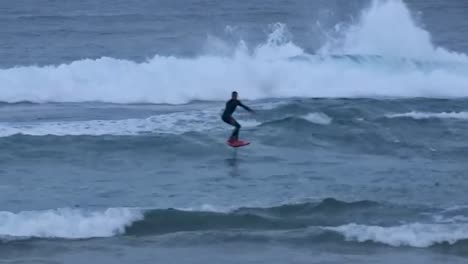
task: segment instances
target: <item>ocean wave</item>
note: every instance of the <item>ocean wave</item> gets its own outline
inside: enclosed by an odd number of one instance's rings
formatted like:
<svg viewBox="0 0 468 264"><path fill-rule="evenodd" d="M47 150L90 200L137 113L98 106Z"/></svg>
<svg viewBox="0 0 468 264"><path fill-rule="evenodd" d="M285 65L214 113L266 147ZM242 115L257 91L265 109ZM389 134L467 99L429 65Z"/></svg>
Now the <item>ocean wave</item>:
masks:
<svg viewBox="0 0 468 264"><path fill-rule="evenodd" d="M205 205L200 208L170 209L109 208L104 210L88 210L77 208L64 208L52 210L36 211L24 211L16 213L4 211L0 213L0 237L12 239L37 238L57 238L74 239L100 237L109 237L119 235L148 235L163 234L184 231L221 230L241 228L253 230L274 230L296 228L303 228L313 224L314 220L310 218L302 218L309 215L317 215L317 223L323 224L326 219L320 215L327 213L329 217L343 213L350 214L350 212L375 208L379 204L368 201L361 201L348 203L329 198L319 203L289 204L275 207L263 208L242 208L226 210L210 205Z"/></svg>
<svg viewBox="0 0 468 264"><path fill-rule="evenodd" d="M84 59L67 64L44 66L23 66L0 70L0 102L86 102L93 101L119 103L163 103L178 104L196 100L223 100L233 90L238 90L242 97L251 99L302 97L349 97L425 97L440 98L468 96L468 78L465 73L468 66L467 55L450 52L431 43L429 33L415 24L406 5L401 0L393 1L373 1L371 8L365 10L356 24L349 25L338 40L330 40L317 55L307 53L287 37L287 27L282 24L277 24L265 43L251 49L247 48L244 41L240 41L231 56L203 55L193 58L156 55L142 63L112 58ZM382 60L364 60L342 59L347 56L382 56ZM398 18L399 34L386 34L393 31L396 16ZM305 60L294 59L302 56L309 58ZM416 67L427 64L431 67Z"/></svg>
<svg viewBox="0 0 468 264"><path fill-rule="evenodd" d="M438 244L447 243L452 245L460 241L468 240L468 224L434 224L413 223L403 225L386 227L380 226L372 226L356 224L349 224L337 227L326 227L323 229L334 231L340 233L349 241L366 242L371 241L397 247L402 246L406 246L423 248L432 246Z"/></svg>
<svg viewBox="0 0 468 264"><path fill-rule="evenodd" d="M121 236L155 236L162 237L181 236L188 237L209 236L221 239L227 235L249 240L255 238L275 239L292 242L305 241L312 243L325 240L338 243L355 242L372 242L393 246L428 247L438 244L446 243L450 245L468 239L468 224L459 216L452 218L453 221L440 221L432 222L434 209L410 207L385 204L369 201L346 202L329 198L322 201L280 205L271 207L242 207L235 209L228 209L210 205L204 205L199 208L174 209L111 208L100 210L89 210L78 208L66 208L42 211L0 212L0 236L3 241L20 240L31 238L47 238L76 239ZM408 224L400 225L405 220ZM438 214L445 211L438 210Z"/></svg>
<svg viewBox="0 0 468 264"><path fill-rule="evenodd" d="M450 52L443 48L434 46L431 40L431 36L428 31L417 25L413 18L413 14L403 0L373 0L368 8L362 10L360 18L356 23L336 27L337 32L333 35L338 35L339 37L330 39L319 51L323 54L361 54L378 55L389 58L409 58L420 59L424 61L461 61L466 62L467 56L464 54L459 54ZM399 30L393 30L396 22ZM392 35L387 33L392 31Z"/></svg>
<svg viewBox="0 0 468 264"><path fill-rule="evenodd" d="M226 210L204 205L207 210L179 209L166 209L150 210L145 213L144 219L135 222L125 230L127 235L160 235L181 232L199 232L213 230L222 231L242 229L252 231L266 230L273 231L286 230L325 226L333 226L340 225L354 221L369 223L396 223L403 215L410 218L417 217L418 209L398 208L381 204L371 201L345 202L329 198L317 203L309 203L287 204L271 207L262 208L256 207L243 207L236 209Z"/></svg>
<svg viewBox="0 0 468 264"><path fill-rule="evenodd" d="M143 214L140 210L124 208L111 208L101 211L88 211L79 209L65 208L60 209L41 211L25 211L17 213L7 212L6 211L0 212L0 236L6 238L17 238L21 239L34 237L35 238L59 238L74 239L100 237L109 237L124 233L125 227L129 225L133 222L143 218Z"/></svg>
<svg viewBox="0 0 468 264"><path fill-rule="evenodd" d="M416 112L415 111L411 112L398 114L393 114L385 115L389 118L410 118L418 120L423 119L453 119L468 120L468 112L443 112L439 113L429 112Z"/></svg>

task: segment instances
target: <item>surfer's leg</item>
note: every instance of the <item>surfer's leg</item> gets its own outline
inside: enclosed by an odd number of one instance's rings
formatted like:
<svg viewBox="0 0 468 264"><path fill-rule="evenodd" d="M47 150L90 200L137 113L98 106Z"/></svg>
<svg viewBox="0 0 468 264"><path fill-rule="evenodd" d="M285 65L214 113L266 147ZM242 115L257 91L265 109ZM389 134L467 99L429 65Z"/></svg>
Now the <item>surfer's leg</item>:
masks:
<svg viewBox="0 0 468 264"><path fill-rule="evenodd" d="M227 116L222 116L222 118L223 122L228 123L226 124L232 125L231 121L231 117Z"/></svg>
<svg viewBox="0 0 468 264"><path fill-rule="evenodd" d="M238 140L239 135L239 131L241 127L241 126L233 117L223 116L222 119L225 122L235 127L229 139L229 141L233 141Z"/></svg>
<svg viewBox="0 0 468 264"><path fill-rule="evenodd" d="M231 125L235 126L234 130L231 136L230 140L238 140L239 136L239 134L241 126L235 119L231 117Z"/></svg>

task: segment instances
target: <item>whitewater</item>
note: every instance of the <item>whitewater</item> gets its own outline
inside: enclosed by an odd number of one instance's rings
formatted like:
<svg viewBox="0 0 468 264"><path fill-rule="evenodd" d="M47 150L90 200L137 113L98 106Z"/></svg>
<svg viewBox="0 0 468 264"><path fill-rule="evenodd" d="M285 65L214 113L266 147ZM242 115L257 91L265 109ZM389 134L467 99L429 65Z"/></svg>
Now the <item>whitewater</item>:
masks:
<svg viewBox="0 0 468 264"><path fill-rule="evenodd" d="M41 66L20 66L0 70L0 82L1 86L0 101L11 103L18 102L86 102L180 104L198 100L223 100L230 91L238 90L244 98L252 99L303 97L352 98L401 97L453 98L466 97L468 81L465 73L468 68L468 59L465 54L455 53L431 44L431 36L427 31L416 25L409 10L402 1L373 1L370 7L364 10L356 23L339 29L338 36L330 39L315 53L307 53L289 37L287 25L279 23L273 25L265 42L251 48L242 40L231 47L228 43L206 44L213 48L206 53L190 58L157 55L140 62L104 57L96 59L84 59L65 64ZM395 20L398 20L399 34L390 34ZM230 49L227 56L218 55L220 50Z"/></svg>

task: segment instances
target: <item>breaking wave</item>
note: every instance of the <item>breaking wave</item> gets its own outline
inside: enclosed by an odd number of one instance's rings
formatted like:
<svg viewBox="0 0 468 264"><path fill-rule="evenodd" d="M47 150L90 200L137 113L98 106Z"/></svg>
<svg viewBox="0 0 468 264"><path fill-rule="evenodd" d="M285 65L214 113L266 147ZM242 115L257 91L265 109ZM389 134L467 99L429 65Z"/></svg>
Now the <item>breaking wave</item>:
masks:
<svg viewBox="0 0 468 264"><path fill-rule="evenodd" d="M316 54L309 54L287 37L287 26L277 23L265 43L251 49L241 40L230 56L206 55L190 58L157 55L141 63L111 58L85 59L68 64L44 66L22 66L0 70L0 101L10 103L26 101L33 102L74 102L95 101L119 103L163 103L178 104L196 100L223 100L233 90L239 90L241 97L252 99L300 97L420 97L440 98L468 96L468 78L466 74L468 63L467 55L454 53L433 45L429 33L416 25L407 6L401 0L391 1L374 0L369 8L364 10L355 24L347 25L338 39L329 40ZM394 27L400 28L396 33Z"/></svg>
<svg viewBox="0 0 468 264"><path fill-rule="evenodd" d="M40 211L25 211L17 213L7 212L0 212L0 236L10 238L27 238L31 237L44 238L62 238L73 239L99 237L111 237L119 234L123 234L125 227L135 221L143 218L141 211L124 208L110 208L103 211L86 211L79 209L62 208L64 209Z"/></svg>
<svg viewBox="0 0 468 264"><path fill-rule="evenodd" d="M291 243L299 242L312 243L331 241L338 243L360 242L372 242L394 246L429 247L440 244L452 245L456 243L468 240L468 226L465 215L451 215L455 212L445 210L399 206L368 201L346 202L329 198L317 203L308 203L288 204L264 208L246 207L230 210L217 209L210 205L204 205L201 210L189 209L158 209L112 208L101 210L88 210L77 208L66 208L42 211L0 212L0 235L4 242L34 238L47 238L76 239L121 236L157 236L164 240L174 238L179 242L185 239L191 243L198 238L202 243L214 240L232 239L255 241L268 239ZM409 223L399 224L403 219ZM429 222L434 218L436 222Z"/></svg>

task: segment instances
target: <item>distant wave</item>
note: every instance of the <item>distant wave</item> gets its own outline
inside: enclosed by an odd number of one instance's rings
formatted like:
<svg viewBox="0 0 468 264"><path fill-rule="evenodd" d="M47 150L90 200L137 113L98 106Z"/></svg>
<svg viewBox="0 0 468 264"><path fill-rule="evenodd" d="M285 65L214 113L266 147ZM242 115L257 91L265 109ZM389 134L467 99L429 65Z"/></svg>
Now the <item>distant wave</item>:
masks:
<svg viewBox="0 0 468 264"><path fill-rule="evenodd" d="M443 112L439 113L427 112L416 112L412 112L397 114L391 114L386 116L389 118L404 118L423 119L457 119L468 120L468 112Z"/></svg>
<svg viewBox="0 0 468 264"><path fill-rule="evenodd" d="M98 59L83 59L67 64L44 66L23 66L0 70L0 102L86 102L93 101L119 103L163 103L178 104L196 100L224 100L232 90L238 90L243 98L254 99L300 97L331 97L335 98L378 97L421 97L440 98L468 96L468 77L466 73L468 66L467 55L454 53L433 45L429 33L416 25L403 0L389 1L374 1L370 8L363 11L359 21L344 28L339 39L331 39L315 54L309 54L289 39L286 25L277 23L265 43L249 50L241 40L230 55L203 55L193 58L156 55L142 63L106 57ZM395 33L395 20L399 29Z"/></svg>

